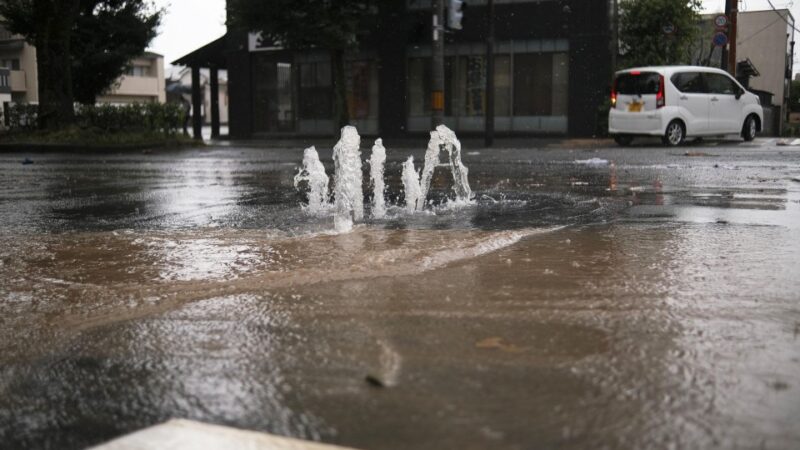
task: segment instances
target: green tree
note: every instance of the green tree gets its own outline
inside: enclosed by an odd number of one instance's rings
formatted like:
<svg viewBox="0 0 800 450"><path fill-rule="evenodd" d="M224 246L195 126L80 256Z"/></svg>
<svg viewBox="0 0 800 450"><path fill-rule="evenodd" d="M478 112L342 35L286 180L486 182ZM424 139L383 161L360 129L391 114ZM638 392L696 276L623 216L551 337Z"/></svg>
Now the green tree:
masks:
<svg viewBox="0 0 800 450"><path fill-rule="evenodd" d="M620 0L619 35L624 53L625 64L629 66L669 65L689 63L691 57L691 49L698 32L699 12L702 6L700 0Z"/></svg>
<svg viewBox="0 0 800 450"><path fill-rule="evenodd" d="M791 112L800 112L800 81L796 80L791 81L790 91L789 108Z"/></svg>
<svg viewBox="0 0 800 450"><path fill-rule="evenodd" d="M87 104L94 104L97 96L109 89L112 85L127 69L131 60L141 55L147 46L157 34L157 29L164 11L156 9L149 2L141 0L82 0L71 42L73 90L76 102Z"/></svg>
<svg viewBox="0 0 800 450"><path fill-rule="evenodd" d="M74 120L71 66L71 34L76 21L80 4L80 0L5 0L0 3L0 13L4 18L6 27L11 31L22 35L37 48L37 62L39 105L39 125L44 128L57 128Z"/></svg>
<svg viewBox="0 0 800 450"><path fill-rule="evenodd" d="M325 49L330 51L333 75L334 109L334 119L340 127L350 122L346 102L345 69L344 51L356 48L365 26L378 13L371 0L229 0L227 4L228 10L228 25L235 28L261 33L262 39L292 50Z"/></svg>
<svg viewBox="0 0 800 450"><path fill-rule="evenodd" d="M142 52L154 35L162 13L153 9L148 0L0 0L0 14L9 30L25 37L37 50L37 62L39 105L39 124L41 128L54 129L73 122L75 93L81 101L89 102L105 89L125 70L125 66L130 58Z"/></svg>

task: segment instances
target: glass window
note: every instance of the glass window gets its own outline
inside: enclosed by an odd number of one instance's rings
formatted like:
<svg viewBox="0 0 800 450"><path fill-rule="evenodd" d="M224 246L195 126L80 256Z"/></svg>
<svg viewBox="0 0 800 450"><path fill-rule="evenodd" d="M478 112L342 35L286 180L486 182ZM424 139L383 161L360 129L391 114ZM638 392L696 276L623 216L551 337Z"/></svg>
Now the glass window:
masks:
<svg viewBox="0 0 800 450"><path fill-rule="evenodd" d="M552 114L553 98L553 56L550 52L540 54L514 54L514 70L514 98L513 102L514 106L513 115L518 116L548 116Z"/></svg>
<svg viewBox="0 0 800 450"><path fill-rule="evenodd" d="M299 113L299 117L303 119L328 119L332 117L333 104L332 100L332 91L331 66L328 61L320 62L304 63L299 65L300 73L300 82L299 103L298 107Z"/></svg>
<svg viewBox="0 0 800 450"><path fill-rule="evenodd" d="M678 73L672 76L671 80L674 85L680 92L687 93L707 93L700 73L696 72L685 72L683 73Z"/></svg>
<svg viewBox="0 0 800 450"><path fill-rule="evenodd" d="M294 126L292 76L293 72L292 64L284 62L277 62L264 57L254 58L253 68L254 102L254 130L258 132L292 131Z"/></svg>
<svg viewBox="0 0 800 450"><path fill-rule="evenodd" d="M10 59L0 59L0 67L5 68L12 70L20 70L20 63L18 58L14 58Z"/></svg>
<svg viewBox="0 0 800 450"><path fill-rule="evenodd" d="M495 86L495 99L494 103L495 109L495 116L511 116L512 97L511 88L511 59L509 55L496 55L495 60L494 80Z"/></svg>
<svg viewBox="0 0 800 450"><path fill-rule="evenodd" d="M423 116L430 115L431 111L430 99L431 93L431 63L430 58L411 58L408 62L408 94L409 116Z"/></svg>
<svg viewBox="0 0 800 450"><path fill-rule="evenodd" d="M551 115L556 116L566 116L568 112L569 73L568 75L569 60L567 53L555 53L552 55L553 59L552 98L552 108Z"/></svg>
<svg viewBox="0 0 800 450"><path fill-rule="evenodd" d="M654 95L658 93L660 81L660 74L652 72L641 72L637 73L625 73L617 76L615 87L618 94L627 95Z"/></svg>
<svg viewBox="0 0 800 450"><path fill-rule="evenodd" d="M709 92L715 94L734 95L740 90L734 81L728 77L724 75L713 73L706 73L704 76Z"/></svg>
<svg viewBox="0 0 800 450"><path fill-rule="evenodd" d="M377 116L377 75L374 65L367 61L353 61L348 63L347 68L347 100L349 116L352 119L365 119Z"/></svg>

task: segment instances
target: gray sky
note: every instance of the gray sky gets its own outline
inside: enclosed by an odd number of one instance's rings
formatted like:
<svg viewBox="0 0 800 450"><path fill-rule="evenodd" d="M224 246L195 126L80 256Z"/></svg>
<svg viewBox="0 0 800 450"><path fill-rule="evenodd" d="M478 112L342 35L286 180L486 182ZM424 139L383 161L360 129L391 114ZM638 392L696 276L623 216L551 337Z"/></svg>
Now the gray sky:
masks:
<svg viewBox="0 0 800 450"><path fill-rule="evenodd" d="M152 41L149 49L153 51L164 55L166 65L186 54L216 39L225 33L225 0L155 0L156 6L166 8L166 14L162 22L159 35Z"/></svg>
<svg viewBox="0 0 800 450"><path fill-rule="evenodd" d="M225 0L154 0L159 7L165 7L167 12L160 29L160 33L151 44L150 49L165 56L165 62L167 66L172 61L217 38L225 33ZM800 0L771 0L776 8L789 8L796 19L800 18ZM748 11L768 9L769 5L767 0L740 0L740 11ZM707 12L724 11L724 0L703 0L704 6Z"/></svg>

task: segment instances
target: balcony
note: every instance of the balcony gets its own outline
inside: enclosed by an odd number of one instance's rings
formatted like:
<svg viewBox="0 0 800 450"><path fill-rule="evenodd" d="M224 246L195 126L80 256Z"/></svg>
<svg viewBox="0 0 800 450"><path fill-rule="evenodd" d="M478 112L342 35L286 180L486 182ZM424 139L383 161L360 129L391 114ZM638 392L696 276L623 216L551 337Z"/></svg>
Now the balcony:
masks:
<svg viewBox="0 0 800 450"><path fill-rule="evenodd" d="M25 71L19 70L11 70L10 73L10 86L12 92L27 92L27 82L26 75Z"/></svg>
<svg viewBox="0 0 800 450"><path fill-rule="evenodd" d="M158 97L159 93L158 82L158 78L154 77L123 76L120 80L119 86L114 87L109 94L114 95L139 96Z"/></svg>

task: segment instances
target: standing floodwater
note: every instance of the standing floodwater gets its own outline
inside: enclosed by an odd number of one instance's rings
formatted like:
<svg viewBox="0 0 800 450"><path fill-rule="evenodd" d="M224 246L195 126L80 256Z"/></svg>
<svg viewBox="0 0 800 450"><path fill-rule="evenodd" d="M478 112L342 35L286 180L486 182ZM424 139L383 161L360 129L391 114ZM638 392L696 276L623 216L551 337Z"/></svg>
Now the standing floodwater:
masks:
<svg viewBox="0 0 800 450"><path fill-rule="evenodd" d="M341 129L341 138L334 148L333 155L335 170L335 207L334 224L336 231L345 232L352 230L353 222L363 220L363 190L362 185L363 179L360 146L360 137L355 127L346 126Z"/></svg>
<svg viewBox="0 0 800 450"><path fill-rule="evenodd" d="M372 148L372 152L370 160L370 174L373 190L372 217L379 219L384 217L386 213L385 196L384 168L386 159L386 150L382 143L382 139L378 138Z"/></svg>

